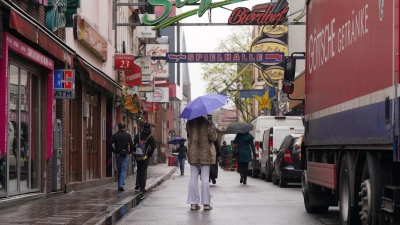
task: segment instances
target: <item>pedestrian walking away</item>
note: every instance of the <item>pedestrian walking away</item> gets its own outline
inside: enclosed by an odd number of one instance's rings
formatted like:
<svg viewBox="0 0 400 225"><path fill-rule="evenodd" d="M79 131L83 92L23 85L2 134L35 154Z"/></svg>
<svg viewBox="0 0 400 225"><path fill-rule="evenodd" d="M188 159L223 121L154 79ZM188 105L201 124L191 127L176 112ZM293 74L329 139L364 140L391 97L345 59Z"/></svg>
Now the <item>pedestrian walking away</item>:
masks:
<svg viewBox="0 0 400 225"><path fill-rule="evenodd" d="M228 150L228 148L226 144L226 141L223 141L223 143L221 147L220 148L220 152L221 156L220 165L222 169L225 169L226 165L225 166L226 162L226 158Z"/></svg>
<svg viewBox="0 0 400 225"><path fill-rule="evenodd" d="M180 167L181 175L184 175L184 171L185 163L187 155L187 148L184 144L184 140L180 141L179 148L177 148L178 158Z"/></svg>
<svg viewBox="0 0 400 225"><path fill-rule="evenodd" d="M240 183L247 184L248 166L249 162L253 161L252 160L252 154L254 158L255 156L255 147L253 141L254 137L248 132L244 133L238 133L235 138L233 143L238 145L238 155L237 159L238 165L238 170L240 174Z"/></svg>
<svg viewBox="0 0 400 225"><path fill-rule="evenodd" d="M217 139L217 134L212 123L205 117L198 117L188 121L186 127L188 135L188 162L190 165L191 173L188 192L187 203L191 205L190 210L199 210L200 208L199 204L203 205L203 210L211 210L210 200L209 181L210 165L215 164L216 156L216 151L214 143ZM199 193L199 189L198 180L200 171L201 181L201 196Z"/></svg>
<svg viewBox="0 0 400 225"><path fill-rule="evenodd" d="M134 144L131 135L125 131L126 125L121 121L118 125L118 129L119 129L117 133L113 134L106 148L114 153L116 157L117 171L118 191L124 191L125 178L129 160L128 154L130 156L134 149ZM129 143L129 149L127 148ZM127 151L127 153L124 152Z"/></svg>
<svg viewBox="0 0 400 225"><path fill-rule="evenodd" d="M209 182L211 182L214 184L216 184L216 180L218 177L218 162L220 158L221 153L220 152L219 143L218 138L214 141L214 145L216 150L216 154L215 163L211 165L210 166ZM210 115L207 115L209 121L210 120L212 123L212 115L208 114Z"/></svg>
<svg viewBox="0 0 400 225"><path fill-rule="evenodd" d="M149 123L145 122L143 125L143 129L140 133L135 135L134 140L134 149L137 167L137 172L136 179L135 190L138 190L142 192L147 192L146 188L145 190L147 178L147 170L150 158L153 155L155 147L155 142L154 138L151 133L151 128ZM138 150L139 150L138 146L144 143L144 149L139 149L144 151L145 156L143 157L138 157Z"/></svg>

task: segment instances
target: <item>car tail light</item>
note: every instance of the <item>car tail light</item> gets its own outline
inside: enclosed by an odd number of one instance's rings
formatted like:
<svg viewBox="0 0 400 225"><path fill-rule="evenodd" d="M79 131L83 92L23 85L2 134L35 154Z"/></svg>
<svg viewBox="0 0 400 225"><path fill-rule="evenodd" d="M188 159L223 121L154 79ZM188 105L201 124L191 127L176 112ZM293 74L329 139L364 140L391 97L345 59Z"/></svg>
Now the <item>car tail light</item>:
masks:
<svg viewBox="0 0 400 225"><path fill-rule="evenodd" d="M259 141L256 141L255 144L255 149L256 147L255 151L256 153L256 157L260 156L259 155Z"/></svg>
<svg viewBox="0 0 400 225"><path fill-rule="evenodd" d="M269 137L269 154L272 154L273 142L273 137Z"/></svg>
<svg viewBox="0 0 400 225"><path fill-rule="evenodd" d="M291 153L289 149L286 149L285 154L284 152L284 157L283 157L285 162L290 163L294 162L292 160L292 158Z"/></svg>

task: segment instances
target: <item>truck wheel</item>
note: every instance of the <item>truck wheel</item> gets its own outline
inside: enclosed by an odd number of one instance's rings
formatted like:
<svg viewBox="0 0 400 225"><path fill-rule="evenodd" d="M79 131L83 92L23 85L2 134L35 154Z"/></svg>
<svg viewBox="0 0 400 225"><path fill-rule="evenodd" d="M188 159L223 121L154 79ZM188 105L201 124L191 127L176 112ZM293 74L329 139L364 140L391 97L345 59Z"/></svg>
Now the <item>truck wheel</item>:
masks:
<svg viewBox="0 0 400 225"><path fill-rule="evenodd" d="M380 168L379 163L379 159L368 153L367 154L367 161L365 162L362 177L361 190L359 193L360 198L359 206L361 207L359 215L361 216L360 218L363 224L378 224L379 218L379 214L381 194L382 187L379 174Z"/></svg>
<svg viewBox="0 0 400 225"><path fill-rule="evenodd" d="M301 180L303 196L304 198L304 203L306 211L311 214L324 214L328 212L329 206L319 206L311 205L310 202L309 197L311 193L309 193L309 191L308 184L307 184L305 172L303 172L302 180Z"/></svg>
<svg viewBox="0 0 400 225"><path fill-rule="evenodd" d="M351 199L350 178L348 166L347 157L348 156L344 155L341 162L340 170L339 197L339 207L341 223L343 225L350 225L359 224L360 221L359 221L357 217L357 213L351 205Z"/></svg>

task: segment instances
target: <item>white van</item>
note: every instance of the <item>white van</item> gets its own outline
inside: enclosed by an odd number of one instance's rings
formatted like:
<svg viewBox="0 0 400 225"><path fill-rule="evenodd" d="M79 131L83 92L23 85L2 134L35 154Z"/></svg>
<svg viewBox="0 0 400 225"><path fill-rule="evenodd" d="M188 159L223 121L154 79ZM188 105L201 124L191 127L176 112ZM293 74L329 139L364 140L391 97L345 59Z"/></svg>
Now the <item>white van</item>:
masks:
<svg viewBox="0 0 400 225"><path fill-rule="evenodd" d="M294 134L299 134L301 135L304 131L304 126L274 126L264 131L263 138L261 145L260 162L261 166L260 171L260 178L268 181L272 181L272 174L274 162L277 156L276 152L281 145L283 140L287 135Z"/></svg>
<svg viewBox="0 0 400 225"><path fill-rule="evenodd" d="M222 134L220 145L222 145L223 141L225 141L227 145L231 145L231 141L233 141L235 139L236 135L237 134L224 134L223 136Z"/></svg>
<svg viewBox="0 0 400 225"><path fill-rule="evenodd" d="M249 172L254 178L260 175L260 167L261 169L260 158L261 148L260 143L263 138L264 131L271 127L278 126L303 126L303 121L302 117L298 116L259 116L250 123L253 125L253 130L250 131L254 138L254 143L256 150L256 155L255 160L249 164Z"/></svg>

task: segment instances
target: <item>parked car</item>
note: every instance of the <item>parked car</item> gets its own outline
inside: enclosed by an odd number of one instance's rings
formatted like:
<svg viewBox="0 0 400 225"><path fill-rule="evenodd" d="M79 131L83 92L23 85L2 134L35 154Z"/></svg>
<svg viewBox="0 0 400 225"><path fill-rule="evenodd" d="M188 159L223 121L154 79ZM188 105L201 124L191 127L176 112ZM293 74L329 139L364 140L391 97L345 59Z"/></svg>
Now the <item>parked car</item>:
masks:
<svg viewBox="0 0 400 225"><path fill-rule="evenodd" d="M253 130L250 131L254 138L255 151L256 155L253 157L253 161L249 163L249 174L254 178L260 175L261 162L261 158L262 144L261 144L263 137L264 131L274 126L303 126L303 121L302 117L298 116L259 116L250 123L253 125Z"/></svg>
<svg viewBox="0 0 400 225"><path fill-rule="evenodd" d="M283 140L281 146L280 144L279 150L272 150L277 153L277 157L274 163L274 167L272 175L272 182L275 184L279 184L280 188L286 186L288 182L297 183L301 183L301 177L303 172L301 169L301 149L295 149L294 145L296 141L302 134L291 134L286 136Z"/></svg>
<svg viewBox="0 0 400 225"><path fill-rule="evenodd" d="M290 134L302 134L304 130L304 126L274 126L264 131L263 139L262 139L260 155L261 155L260 160L260 179L266 179L266 181L271 182L272 180L272 174L274 166L274 163L277 157L277 151L282 143L285 137ZM276 153L273 154L274 149Z"/></svg>

